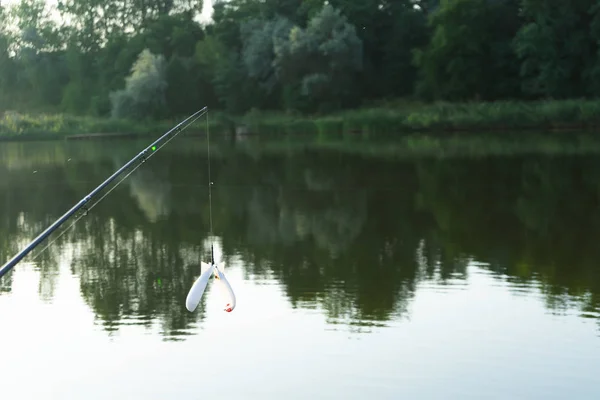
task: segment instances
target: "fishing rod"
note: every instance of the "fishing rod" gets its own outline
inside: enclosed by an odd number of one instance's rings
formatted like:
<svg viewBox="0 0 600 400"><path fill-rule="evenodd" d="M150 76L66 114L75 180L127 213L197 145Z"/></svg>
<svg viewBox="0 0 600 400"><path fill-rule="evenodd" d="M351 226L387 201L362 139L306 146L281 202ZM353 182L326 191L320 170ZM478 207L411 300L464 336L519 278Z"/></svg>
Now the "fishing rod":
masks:
<svg viewBox="0 0 600 400"><path fill-rule="evenodd" d="M81 217L86 215L94 207L141 165L171 140L188 127L198 119L207 113L208 108L205 106L182 121L153 142L134 157L88 194L30 243L21 251L0 268L0 278L6 274L37 246L77 212L83 208L84 213L77 218L69 228L75 224ZM113 187L93 205L88 206L89 202L120 175L138 161L140 162Z"/></svg>

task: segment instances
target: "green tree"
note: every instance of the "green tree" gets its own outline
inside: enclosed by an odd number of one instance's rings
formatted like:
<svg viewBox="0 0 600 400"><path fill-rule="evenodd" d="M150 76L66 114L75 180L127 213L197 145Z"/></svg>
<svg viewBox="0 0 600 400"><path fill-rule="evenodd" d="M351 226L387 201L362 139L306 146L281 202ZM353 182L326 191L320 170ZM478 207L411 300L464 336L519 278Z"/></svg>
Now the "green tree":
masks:
<svg viewBox="0 0 600 400"><path fill-rule="evenodd" d="M15 38L19 50L30 49L37 53L43 51L50 51L60 48L62 42L61 33L50 14L51 10L44 0L22 0L11 9L13 23L19 31L19 35Z"/></svg>
<svg viewBox="0 0 600 400"><path fill-rule="evenodd" d="M594 93L600 88L593 77L597 76L598 42L600 38L598 7L598 0L578 0L566 2L555 0L546 1L532 0L523 0L522 5L522 13L526 22L519 30L514 40L516 52L521 62L520 74L523 80L523 90L528 94L534 96L548 96L556 98L576 97Z"/></svg>
<svg viewBox="0 0 600 400"><path fill-rule="evenodd" d="M324 4L330 4L348 18L348 22L356 27L357 34L363 43L363 68L359 78L361 98L376 98L386 96L404 96L413 93L415 67L412 63L412 57L411 52L413 48L423 46L427 39L426 14L435 7L436 0L397 0L393 1L381 0L362 1L358 0L332 0L328 2L321 0L313 0L302 3L309 19L319 12Z"/></svg>
<svg viewBox="0 0 600 400"><path fill-rule="evenodd" d="M249 75L242 56L243 39L241 29L246 22L255 19L263 19L265 12L265 7L264 3L248 0L231 0L214 2L213 22L207 29L207 39L197 44L195 57L200 63L200 69L209 76L220 105L229 112L236 113L244 113L252 107L263 108L267 105L263 91L256 80Z"/></svg>
<svg viewBox="0 0 600 400"><path fill-rule="evenodd" d="M161 16L155 20L149 23L141 35L145 45L150 51L156 54L162 54L168 60L174 55L182 57L192 57L195 49L196 43L204 38L204 33L202 28L197 22L193 20L193 15L188 12L178 14Z"/></svg>
<svg viewBox="0 0 600 400"><path fill-rule="evenodd" d="M242 48L241 25L246 21L253 19L260 19L264 17L264 7L263 3L252 0L215 0L213 7L213 23L210 30L217 40L230 50L238 53Z"/></svg>
<svg viewBox="0 0 600 400"><path fill-rule="evenodd" d="M91 94L93 88L94 66L88 54L82 53L73 41L67 46L66 57L66 61L69 77L69 81L64 90L61 105L63 109L67 112L75 114L84 114L89 111Z"/></svg>
<svg viewBox="0 0 600 400"><path fill-rule="evenodd" d="M362 43L358 37L355 29L340 12L329 5L325 5L322 10L311 19L306 29L296 27L291 30L288 40L277 40L275 47L275 64L278 75L284 84L290 86L299 83L300 94L310 100L310 109L323 111L332 110L352 104L356 93L355 77L362 68ZM293 107L292 103L287 105Z"/></svg>
<svg viewBox="0 0 600 400"><path fill-rule="evenodd" d="M366 69L364 73L373 72L376 78L375 89L364 89L362 93L380 96L408 96L413 94L417 77L417 69L413 63L413 49L425 46L429 38L426 16L423 11L415 8L412 1L403 1L388 4L387 11L381 18L388 17L391 21L388 28L382 33L381 40L373 45L381 47L381 60L379 65L372 65L371 69Z"/></svg>
<svg viewBox="0 0 600 400"><path fill-rule="evenodd" d="M12 41L13 41L8 27L9 19L8 11L0 4L0 111L8 105L11 93L13 89L15 81L15 76L14 61L10 55L10 46Z"/></svg>
<svg viewBox="0 0 600 400"><path fill-rule="evenodd" d="M515 0L490 1L486 0L442 0L439 8L430 16L429 25L432 31L432 36L426 47L415 51L415 63L418 67L420 76L419 93L432 98L454 100L477 99L493 100L498 98L518 95L517 68L517 61L511 49L511 41L518 27L518 7Z"/></svg>
<svg viewBox="0 0 600 400"><path fill-rule="evenodd" d="M10 79L14 82L8 85L13 87L12 98L12 105L25 104L30 107L42 107L55 106L60 103L61 89L66 79L64 60L60 50L62 40L60 31L50 16L50 9L43 0L23 0L10 8L8 15L3 11L4 39L7 43L4 61L9 68L2 73L5 80Z"/></svg>
<svg viewBox="0 0 600 400"><path fill-rule="evenodd" d="M280 42L289 40L289 36L293 26L292 22L286 18L278 16L271 21L257 20L251 20L242 24L241 30L243 46L242 51L242 60L249 76L256 81L262 90L265 98L265 103L272 107L277 107L281 102L281 86L274 67L275 57L275 48Z"/></svg>
<svg viewBox="0 0 600 400"><path fill-rule="evenodd" d="M126 82L125 89L115 92L111 94L112 112L113 117L155 118L164 116L165 104L165 94L167 86L166 77L166 68L164 56L152 54L149 50L145 49L139 56L137 60L132 67L131 71L131 75L126 78Z"/></svg>
<svg viewBox="0 0 600 400"><path fill-rule="evenodd" d="M177 116L190 114L204 105L212 107L217 106L212 86L203 72L193 58L189 58L173 56L167 65L166 74L167 85L166 94L166 102L170 115Z"/></svg>

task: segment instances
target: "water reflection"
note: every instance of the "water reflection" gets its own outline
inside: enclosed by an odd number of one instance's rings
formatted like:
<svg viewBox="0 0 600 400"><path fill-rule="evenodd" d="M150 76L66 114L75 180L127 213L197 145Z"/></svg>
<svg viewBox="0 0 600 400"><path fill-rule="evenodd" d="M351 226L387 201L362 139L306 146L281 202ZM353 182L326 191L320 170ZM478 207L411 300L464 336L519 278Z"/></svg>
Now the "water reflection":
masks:
<svg viewBox="0 0 600 400"><path fill-rule="evenodd" d="M548 309L556 313L576 309L583 318L600 317L600 250L595 241L600 227L600 162L592 157L521 157L439 160L366 157L348 153L310 151L301 146L266 152L219 144L212 157L213 199L213 222L225 260L240 262L247 280L278 280L293 308L320 309L331 326L342 325L361 332L407 317L409 305L422 285L433 284L459 291L469 278L469 265L476 261L500 282L508 282L516 295L535 288L543 292ZM81 295L108 333L129 324L151 328L158 320L164 335L170 338L187 335L204 317L202 303L197 313L187 313L183 301L197 273L199 260L208 258L209 209L207 201L205 143L196 139L163 149L38 258L35 267L40 272L39 297L52 302L61 264L79 279ZM2 146L0 171L0 259L5 260L127 160L146 143L120 142L114 143L75 143L11 144ZM12 272L0 282L0 294L11 290Z"/></svg>

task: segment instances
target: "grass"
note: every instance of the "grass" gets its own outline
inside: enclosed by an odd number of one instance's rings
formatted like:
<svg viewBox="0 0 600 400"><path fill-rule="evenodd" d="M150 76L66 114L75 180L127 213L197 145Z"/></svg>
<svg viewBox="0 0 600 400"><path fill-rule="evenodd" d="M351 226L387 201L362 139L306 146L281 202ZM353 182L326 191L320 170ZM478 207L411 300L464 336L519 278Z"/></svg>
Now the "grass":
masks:
<svg viewBox="0 0 600 400"><path fill-rule="evenodd" d="M376 140L359 136L330 137L325 139L298 135L293 137L279 138L275 137L271 140L246 140L234 146L238 150L244 150L257 157L261 154L290 154L310 150L349 154L364 157L399 159L444 158L474 158L496 156L507 156L544 155L548 156L559 155L600 155L600 137L583 132L574 132L568 135L533 131L524 136L517 133L500 135L482 132L475 135L458 135L446 136L424 133L400 135Z"/></svg>
<svg viewBox="0 0 600 400"><path fill-rule="evenodd" d="M325 116L305 116L282 113L264 112L254 110L243 116L231 117L219 112L213 112L209 117L212 133L234 132L236 127L242 127L250 133L267 134L313 134L324 137L340 134L359 134L365 137L384 134L396 134L422 132L477 132L496 131L585 129L594 130L600 126L600 100L554 100L553 101L519 102L437 103L432 104L412 103L399 101L375 104L370 107L347 111ZM58 138L73 134L102 133L118 133L139 134L165 132L183 118L157 122L108 119L47 114L33 115L6 112L0 119L0 137L16 139L39 138ZM197 123L189 130L202 131L205 124Z"/></svg>
<svg viewBox="0 0 600 400"><path fill-rule="evenodd" d="M72 135L89 134L125 134L134 135L155 134L165 132L172 128L185 117L177 119L162 121L141 121L122 119L101 118L74 116L59 114L40 114L34 115L11 112L5 112L0 118L0 138L5 140L50 139L57 139ZM212 120L210 128L218 132L228 128L228 120L220 117ZM204 132L205 124L197 122L188 128L187 132Z"/></svg>
<svg viewBox="0 0 600 400"><path fill-rule="evenodd" d="M600 101L592 100L565 100L560 101L464 103L406 104L382 104L374 107L342 112L334 115L310 117L288 116L283 114L253 113L246 115L242 120L252 132L294 132L299 130L319 134L333 134L337 133L370 135L390 133L439 132L522 130L594 129L600 126Z"/></svg>

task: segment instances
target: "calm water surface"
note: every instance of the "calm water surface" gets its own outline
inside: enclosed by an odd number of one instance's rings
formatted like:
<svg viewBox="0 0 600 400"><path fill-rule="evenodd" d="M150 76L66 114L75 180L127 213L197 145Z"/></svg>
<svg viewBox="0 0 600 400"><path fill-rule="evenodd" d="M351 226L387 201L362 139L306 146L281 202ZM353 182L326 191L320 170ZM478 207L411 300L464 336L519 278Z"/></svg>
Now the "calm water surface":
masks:
<svg viewBox="0 0 600 400"><path fill-rule="evenodd" d="M227 314L211 285L196 313L185 310L185 296L199 272L199 260L209 260L210 236L205 141L180 137L159 152L82 219L43 252L34 254L0 281L0 398L5 399L402 399L600 399L600 160L599 156L460 158L450 159L361 155L353 151L318 150L283 144L265 147L255 143L215 143L212 154L214 244L237 296L237 309ZM0 259L3 263L148 143L144 141L0 144Z"/></svg>

